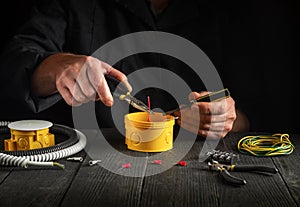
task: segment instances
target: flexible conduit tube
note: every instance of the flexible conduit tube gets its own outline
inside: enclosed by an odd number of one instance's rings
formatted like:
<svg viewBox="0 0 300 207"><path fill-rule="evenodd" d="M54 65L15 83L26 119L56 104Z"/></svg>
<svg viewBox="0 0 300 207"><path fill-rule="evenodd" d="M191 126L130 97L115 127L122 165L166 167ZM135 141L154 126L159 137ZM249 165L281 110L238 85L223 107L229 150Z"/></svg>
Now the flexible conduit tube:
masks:
<svg viewBox="0 0 300 207"><path fill-rule="evenodd" d="M62 168L64 168L64 166L58 163L54 162L48 162L59 159L64 158L77 153L81 151L86 145L86 136L81 132L79 130L73 129L76 133L78 137L78 141L77 143L73 145L57 151L41 154L32 155L28 156L19 156L9 155L4 153L0 153L0 165L13 166L18 166L26 168L29 166L58 166Z"/></svg>

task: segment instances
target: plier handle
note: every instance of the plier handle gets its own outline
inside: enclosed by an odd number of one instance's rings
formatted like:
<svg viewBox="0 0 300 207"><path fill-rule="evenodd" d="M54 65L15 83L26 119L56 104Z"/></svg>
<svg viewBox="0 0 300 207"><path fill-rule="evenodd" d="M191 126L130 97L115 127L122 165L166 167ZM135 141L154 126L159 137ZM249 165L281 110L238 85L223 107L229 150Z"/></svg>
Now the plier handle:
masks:
<svg viewBox="0 0 300 207"><path fill-rule="evenodd" d="M247 183L245 179L239 178L234 176L229 173L229 171L249 172L262 172L276 174L278 171L279 170L273 167L264 166L256 165L240 165L242 166L236 165L230 165L222 164L214 160L211 161L213 162L208 162L209 170L219 171L224 180L231 184L236 185L244 185Z"/></svg>

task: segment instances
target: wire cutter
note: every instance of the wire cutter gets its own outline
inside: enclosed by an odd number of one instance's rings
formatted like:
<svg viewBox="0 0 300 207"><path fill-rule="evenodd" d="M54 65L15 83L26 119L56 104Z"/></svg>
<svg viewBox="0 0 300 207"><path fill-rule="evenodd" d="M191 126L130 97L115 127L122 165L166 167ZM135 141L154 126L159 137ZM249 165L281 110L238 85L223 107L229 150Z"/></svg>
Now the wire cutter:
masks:
<svg viewBox="0 0 300 207"><path fill-rule="evenodd" d="M125 101L135 108L139 110L153 114L154 112L148 108L148 106L144 103L138 99L131 95L126 86L121 82L115 78L111 76L107 75L105 75L105 77L110 88L113 92L113 95L117 97L121 100Z"/></svg>
<svg viewBox="0 0 300 207"><path fill-rule="evenodd" d="M278 171L278 169L271 167L255 165L240 165L242 166L236 165L230 165L222 164L214 160L211 161L213 162L208 162L209 170L218 171L219 171L224 180L230 184L235 185L244 185L247 183L245 179L239 178L234 176L229 173L229 171L250 172L260 172L276 174Z"/></svg>
<svg viewBox="0 0 300 207"><path fill-rule="evenodd" d="M132 106L137 109L145 112L148 112L149 114L153 114L154 112L148 108L148 106L141 101L134 97L128 92L129 93L119 95L118 93L118 95L120 100L123 100L127 102Z"/></svg>

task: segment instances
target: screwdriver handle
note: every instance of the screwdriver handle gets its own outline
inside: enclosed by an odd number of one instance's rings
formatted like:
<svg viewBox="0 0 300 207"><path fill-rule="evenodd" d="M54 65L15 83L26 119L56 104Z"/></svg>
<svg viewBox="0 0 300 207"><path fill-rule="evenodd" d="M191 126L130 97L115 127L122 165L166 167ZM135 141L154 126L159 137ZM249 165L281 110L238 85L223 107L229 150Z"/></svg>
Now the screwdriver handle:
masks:
<svg viewBox="0 0 300 207"><path fill-rule="evenodd" d="M226 98L230 96L230 93L228 89L226 88L218 91L209 93L196 99L194 99L180 107L164 112L165 115L171 114L177 111L179 111L183 109L187 108L198 102L211 102L221 100Z"/></svg>
<svg viewBox="0 0 300 207"><path fill-rule="evenodd" d="M224 89L222 89L218 91L209 93L196 99L190 101L191 103L202 102L211 102L219 100L226 98L230 96L230 93L228 89L226 88Z"/></svg>

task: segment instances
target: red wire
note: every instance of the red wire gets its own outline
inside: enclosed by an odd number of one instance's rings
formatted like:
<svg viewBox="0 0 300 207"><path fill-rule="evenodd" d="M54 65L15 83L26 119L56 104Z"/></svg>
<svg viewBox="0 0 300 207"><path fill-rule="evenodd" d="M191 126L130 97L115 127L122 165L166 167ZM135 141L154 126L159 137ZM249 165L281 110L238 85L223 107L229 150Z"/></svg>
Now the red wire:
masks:
<svg viewBox="0 0 300 207"><path fill-rule="evenodd" d="M148 104L148 108L150 111L150 98L151 97L147 96ZM148 122L150 122L150 114L148 114Z"/></svg>

